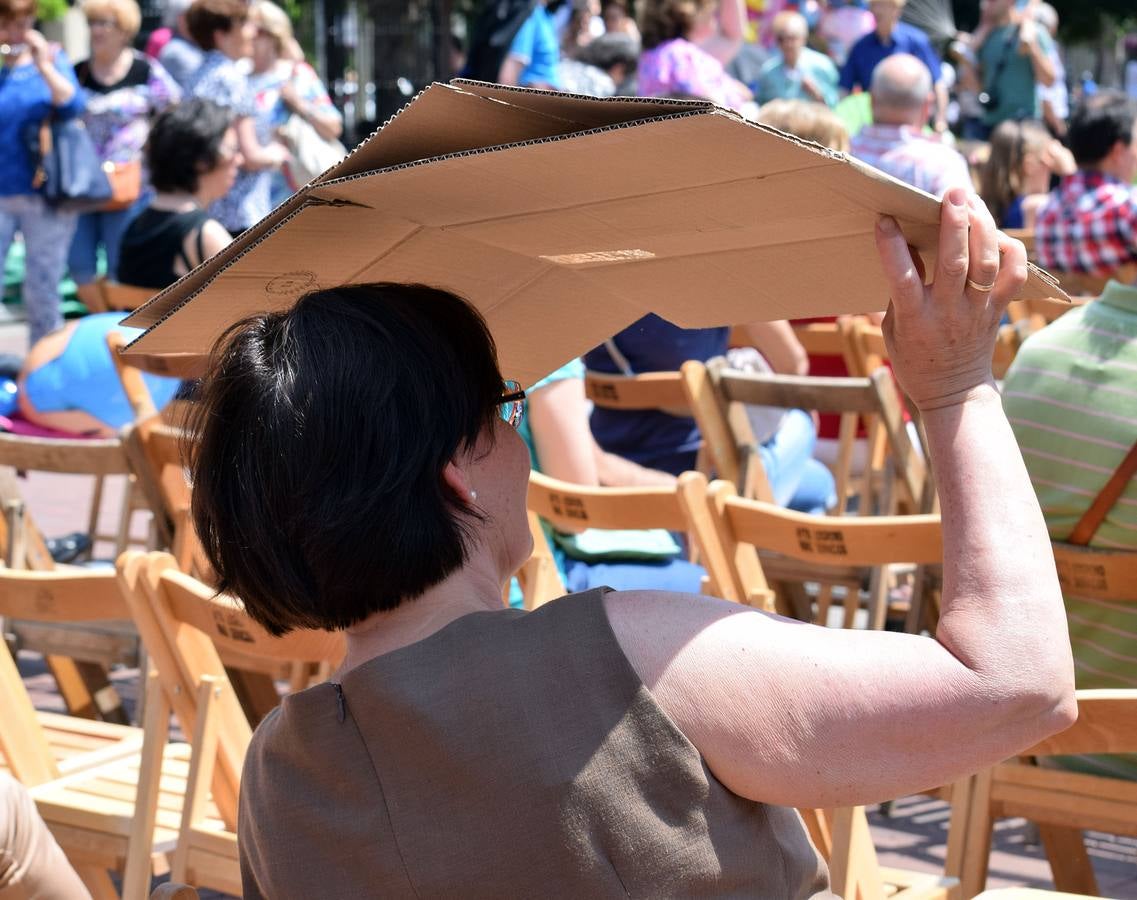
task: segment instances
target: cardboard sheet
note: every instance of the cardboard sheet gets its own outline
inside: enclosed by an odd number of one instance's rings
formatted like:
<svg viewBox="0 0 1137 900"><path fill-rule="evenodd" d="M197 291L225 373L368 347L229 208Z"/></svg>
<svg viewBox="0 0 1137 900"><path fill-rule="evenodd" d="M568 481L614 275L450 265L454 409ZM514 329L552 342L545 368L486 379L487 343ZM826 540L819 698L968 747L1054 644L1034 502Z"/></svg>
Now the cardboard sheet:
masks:
<svg viewBox="0 0 1137 900"><path fill-rule="evenodd" d="M468 82L432 85L338 166L323 175L224 250L130 316L126 323L148 329L125 351L129 360L155 371L195 374L219 334L237 319L256 312L286 308L309 289L359 281L416 281L444 287L465 296L483 312L498 342L504 374L528 385L651 311L685 328L872 311L887 306L887 293L873 244L874 223L881 213L893 214L932 270L940 208L937 200L860 163L699 102L622 98L602 100ZM1047 273L1034 269L1021 297L1064 296Z"/></svg>

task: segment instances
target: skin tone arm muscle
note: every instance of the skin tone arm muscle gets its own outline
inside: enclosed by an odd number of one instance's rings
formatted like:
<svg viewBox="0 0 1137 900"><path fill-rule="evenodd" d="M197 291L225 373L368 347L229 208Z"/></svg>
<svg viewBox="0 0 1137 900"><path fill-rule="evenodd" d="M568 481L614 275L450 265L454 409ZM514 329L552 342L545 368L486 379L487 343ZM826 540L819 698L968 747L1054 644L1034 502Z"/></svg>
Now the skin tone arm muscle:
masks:
<svg viewBox="0 0 1137 900"><path fill-rule="evenodd" d="M1043 519L991 376L989 360L999 317L1027 275L1022 244L999 239L986 209L969 208L964 190L950 190L943 204L940 251L933 284L925 288L903 237L890 219L877 228L878 251L890 286L891 303L884 327L895 372L923 414L942 501L944 568L943 615L936 636L830 629L788 621L713 599L644 592L609 593L606 604L615 633L633 666L661 705L730 791L754 800L790 806L823 807L867 803L943 784L1014 754L1074 722L1073 669L1062 600ZM997 280L990 294L964 287L966 277L982 284Z"/></svg>
<svg viewBox="0 0 1137 900"><path fill-rule="evenodd" d="M669 474L649 469L604 451L598 446L588 427L588 408L582 379L568 378L554 382L528 394L528 414L536 453L544 473L554 478L578 484L632 486L672 485L676 479Z"/></svg>

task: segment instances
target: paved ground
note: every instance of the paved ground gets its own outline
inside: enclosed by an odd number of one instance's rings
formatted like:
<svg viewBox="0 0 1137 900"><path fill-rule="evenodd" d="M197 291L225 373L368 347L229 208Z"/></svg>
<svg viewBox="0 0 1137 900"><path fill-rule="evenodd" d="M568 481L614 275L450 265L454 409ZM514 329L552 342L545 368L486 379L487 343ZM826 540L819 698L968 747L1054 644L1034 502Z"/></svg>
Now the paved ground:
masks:
<svg viewBox="0 0 1137 900"><path fill-rule="evenodd" d="M912 797L896 802L887 818L878 810L870 811L870 823L882 864L926 871L941 871L945 854L949 810L946 804L924 797ZM90 479L31 473L22 485L28 508L48 537L84 528L92 491ZM1048 865L1031 837L1031 830L1023 820L1009 820L997 826L989 887L1019 885L1051 887ZM1103 835L1091 835L1088 841L1102 895L1123 900L1137 900L1137 840ZM22 652L19 662L37 706L46 710L62 708L52 681L36 655ZM124 487L121 480L110 479L100 520L100 530L110 534L116 527L118 506ZM0 324L0 352L23 352L25 335L22 325ZM112 678L126 701L132 705L137 696L138 670L121 669ZM142 541L146 535L145 516L139 512L134 519L131 532ZM96 547L97 555L110 555L113 547L103 542Z"/></svg>

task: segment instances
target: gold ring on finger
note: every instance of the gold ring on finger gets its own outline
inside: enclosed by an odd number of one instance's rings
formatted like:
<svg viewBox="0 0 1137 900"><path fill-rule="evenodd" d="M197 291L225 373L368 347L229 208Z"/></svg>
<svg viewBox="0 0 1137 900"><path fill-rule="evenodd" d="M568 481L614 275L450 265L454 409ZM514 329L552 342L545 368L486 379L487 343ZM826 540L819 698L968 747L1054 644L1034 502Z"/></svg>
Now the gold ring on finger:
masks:
<svg viewBox="0 0 1137 900"><path fill-rule="evenodd" d="M988 293L992 291L995 285L995 282L984 284L979 283L969 278L966 281L967 286L981 293Z"/></svg>

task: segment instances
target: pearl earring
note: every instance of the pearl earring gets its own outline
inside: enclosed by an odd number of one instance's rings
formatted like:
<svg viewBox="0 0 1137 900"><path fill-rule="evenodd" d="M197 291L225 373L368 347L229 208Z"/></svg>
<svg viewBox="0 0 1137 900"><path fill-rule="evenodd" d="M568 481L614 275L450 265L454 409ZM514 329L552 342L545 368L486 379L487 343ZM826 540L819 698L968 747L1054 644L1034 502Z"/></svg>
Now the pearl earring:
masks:
<svg viewBox="0 0 1137 900"><path fill-rule="evenodd" d="M476 490L470 490L469 495L470 500L473 501L477 499L477 494Z"/></svg>

